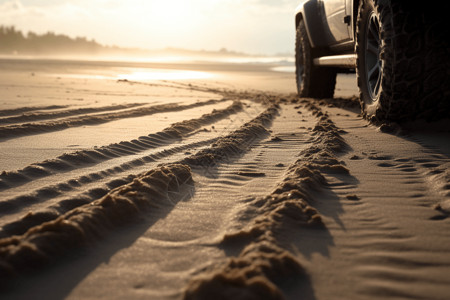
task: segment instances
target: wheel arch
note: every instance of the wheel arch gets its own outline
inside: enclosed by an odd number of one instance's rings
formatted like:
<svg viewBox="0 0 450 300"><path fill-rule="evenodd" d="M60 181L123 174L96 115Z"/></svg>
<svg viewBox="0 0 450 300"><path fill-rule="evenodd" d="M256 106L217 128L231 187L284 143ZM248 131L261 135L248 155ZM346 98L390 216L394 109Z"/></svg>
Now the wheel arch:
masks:
<svg viewBox="0 0 450 300"><path fill-rule="evenodd" d="M326 31L324 25L323 18L325 17L324 12L323 6L320 1L316 0L303 0L299 5L296 10L295 24L296 29L302 19L304 21L307 33L311 46L315 48L318 47L324 47L328 46L326 36Z"/></svg>

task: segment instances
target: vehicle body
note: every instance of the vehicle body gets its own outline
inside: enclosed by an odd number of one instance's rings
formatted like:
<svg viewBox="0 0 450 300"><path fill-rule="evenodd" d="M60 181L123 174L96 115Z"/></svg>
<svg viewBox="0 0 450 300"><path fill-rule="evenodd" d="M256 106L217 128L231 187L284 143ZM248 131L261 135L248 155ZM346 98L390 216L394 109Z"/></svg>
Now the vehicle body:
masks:
<svg viewBox="0 0 450 300"><path fill-rule="evenodd" d="M356 70L357 74L361 105L364 115L371 119L401 121L423 118L447 117L450 112L449 73L449 54L448 27L445 21L445 13L441 13L437 4L425 5L421 2L386 0L302 0L296 10L295 18L296 34L296 63L297 87L300 96L322 98L333 97L336 73Z"/></svg>
<svg viewBox="0 0 450 300"><path fill-rule="evenodd" d="M303 0L296 10L296 28L301 18L305 21L306 28L312 47L326 47L330 48L330 54L346 52L353 54L355 38L354 33L354 16L355 10L354 5L357 5L356 1L350 0ZM343 60L344 66L347 66L356 67L356 61L352 62Z"/></svg>

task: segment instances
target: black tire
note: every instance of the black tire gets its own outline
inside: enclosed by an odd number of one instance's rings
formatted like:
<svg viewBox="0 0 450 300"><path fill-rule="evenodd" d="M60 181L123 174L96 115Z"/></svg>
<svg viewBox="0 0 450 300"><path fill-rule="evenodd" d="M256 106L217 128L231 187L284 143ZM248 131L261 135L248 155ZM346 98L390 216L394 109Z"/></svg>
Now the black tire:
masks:
<svg viewBox="0 0 450 300"><path fill-rule="evenodd" d="M301 20L297 28L296 35L296 77L297 89L299 96L303 97L322 98L333 98L336 82L336 71L331 68L321 68L314 65L313 61L315 57L320 57L320 50L311 47L303 20Z"/></svg>
<svg viewBox="0 0 450 300"><path fill-rule="evenodd" d="M400 122L413 120L418 118L430 120L434 120L447 117L450 112L449 89L449 45L447 37L448 30L444 21L435 11L428 11L422 2L420 6L409 1L396 1L362 0L359 6L356 30L357 73L362 111L368 119L375 121L383 121L387 120ZM377 51L373 50L378 40ZM432 4L435 9L440 9Z"/></svg>

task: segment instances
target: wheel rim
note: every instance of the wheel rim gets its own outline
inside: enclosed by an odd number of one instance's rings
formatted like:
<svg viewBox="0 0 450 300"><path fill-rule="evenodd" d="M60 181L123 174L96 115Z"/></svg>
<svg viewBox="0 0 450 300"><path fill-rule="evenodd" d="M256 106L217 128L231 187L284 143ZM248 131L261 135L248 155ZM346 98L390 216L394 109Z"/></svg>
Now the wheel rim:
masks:
<svg viewBox="0 0 450 300"><path fill-rule="evenodd" d="M366 74L366 78L368 90L372 101L376 101L378 98L381 90L382 66L382 60L380 56L381 50L380 25L378 17L373 11L368 19L366 30L365 60Z"/></svg>

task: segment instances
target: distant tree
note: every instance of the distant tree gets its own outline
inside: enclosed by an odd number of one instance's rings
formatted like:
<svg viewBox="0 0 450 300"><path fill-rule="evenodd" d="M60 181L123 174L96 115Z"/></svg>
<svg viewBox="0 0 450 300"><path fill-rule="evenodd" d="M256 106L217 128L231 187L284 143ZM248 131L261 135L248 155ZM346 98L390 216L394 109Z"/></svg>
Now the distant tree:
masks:
<svg viewBox="0 0 450 300"><path fill-rule="evenodd" d="M14 26L0 26L0 53L13 54L11 53L32 54L49 54L53 53L60 54L78 53L83 54L94 54L103 51L110 50L110 47L105 47L99 44L93 39L89 41L86 37L81 37L71 38L65 35L49 32L40 35L30 31L26 36L20 31L16 30Z"/></svg>
<svg viewBox="0 0 450 300"><path fill-rule="evenodd" d="M16 30L14 26L6 27L8 26L0 26L0 51L3 52L10 52L18 51L18 49L22 47L25 43L25 38L22 33L22 32Z"/></svg>

